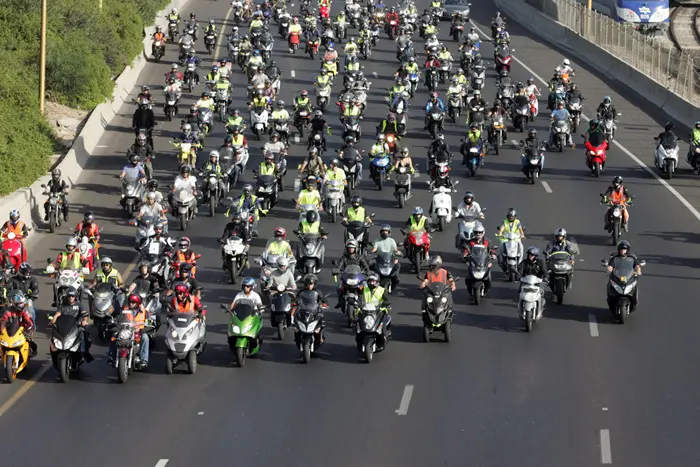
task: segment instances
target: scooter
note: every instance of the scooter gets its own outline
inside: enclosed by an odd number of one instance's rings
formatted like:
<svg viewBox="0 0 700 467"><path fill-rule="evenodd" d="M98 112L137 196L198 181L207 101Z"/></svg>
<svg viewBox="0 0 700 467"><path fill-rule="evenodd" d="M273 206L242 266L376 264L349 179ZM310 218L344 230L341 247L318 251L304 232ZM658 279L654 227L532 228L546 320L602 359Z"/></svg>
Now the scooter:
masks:
<svg viewBox="0 0 700 467"><path fill-rule="evenodd" d="M609 309L619 320L621 324L625 324L631 312L635 311L638 303L638 276L635 270L633 258L627 257L625 258L616 258L614 270L609 275L609 280L607 288L607 301ZM607 268L608 264L608 260L601 260L601 265ZM642 267L647 264L644 260L639 263Z"/></svg>
<svg viewBox="0 0 700 467"><path fill-rule="evenodd" d="M336 268L332 269L332 274L336 283L338 282L338 275L341 275L341 287L343 296L341 312L346 315L348 327L352 328L355 323L357 314L359 310L359 303L362 292L361 287L365 280L365 276L359 266L355 264L350 264L342 272L342 276L340 270ZM333 265L338 266L337 260L333 260Z"/></svg>
<svg viewBox="0 0 700 467"><path fill-rule="evenodd" d="M320 273L322 267L325 259L325 247L323 239L319 234L305 234L294 230L300 240L296 253L297 261L300 265L300 271L304 274L316 274Z"/></svg>
<svg viewBox="0 0 700 467"><path fill-rule="evenodd" d="M523 171L529 182L534 185L541 174L545 157L544 152L544 147L540 147L535 149L525 145L524 141L520 141L523 152L521 157L525 159L525 164Z"/></svg>
<svg viewBox="0 0 700 467"><path fill-rule="evenodd" d="M665 174L667 179L671 180L676 169L677 171L679 155L679 147L677 143L674 143L674 146L670 148L666 148L661 144L657 144L655 152L655 158L654 158L656 167L664 174Z"/></svg>
<svg viewBox="0 0 700 467"><path fill-rule="evenodd" d="M225 269L229 272L229 276L232 284L236 284L238 278L245 269L248 261L248 247L244 241L239 237L234 235L225 240L223 244Z"/></svg>
<svg viewBox="0 0 700 467"><path fill-rule="evenodd" d="M528 275L520 279L520 286L518 308L520 315L520 319L524 322L526 331L531 333L535 321L541 319L544 306L544 292L541 286L543 281L535 275Z"/></svg>
<svg viewBox="0 0 700 467"><path fill-rule="evenodd" d="M403 208L405 206L405 202L412 197L411 186L410 180L411 176L408 172L408 167L400 165L396 171L396 177L394 183L394 196L398 199L399 208Z"/></svg>
<svg viewBox="0 0 700 467"><path fill-rule="evenodd" d="M241 302L236 305L233 311L229 311L227 305L221 304L220 307L224 309L230 316L228 328L228 346L235 355L237 365L242 368L245 364L246 359L258 353L263 342L261 332L264 323L261 314L263 310L245 302Z"/></svg>
<svg viewBox="0 0 700 467"><path fill-rule="evenodd" d="M374 353L383 351L388 343L388 339L384 333L384 328L389 326L391 321L389 315L380 310L378 306L372 303L364 303L360 310L356 324L356 336L355 338L358 350L363 354L366 362L370 363L373 361ZM384 305L389 305L385 301Z"/></svg>
<svg viewBox="0 0 700 467"><path fill-rule="evenodd" d="M456 192L456 189L450 190L443 186L433 189L432 212L431 211L433 224L437 224L440 232L444 231L445 223L450 223L452 219L452 201L450 192Z"/></svg>
<svg viewBox="0 0 700 467"><path fill-rule="evenodd" d="M469 294L473 296L475 305L480 304L487 291L487 285L490 286L491 278L492 257L486 246L481 244L475 244L471 249L466 257L468 271L468 275L465 281Z"/></svg>
<svg viewBox="0 0 700 467"><path fill-rule="evenodd" d="M338 216L342 216L345 204L344 187L344 183L339 180L332 180L327 182L326 186L324 208L330 217L331 222L335 223Z"/></svg>
<svg viewBox="0 0 700 467"><path fill-rule="evenodd" d="M298 309L295 314L295 331L294 335L295 339L295 343L302 355L303 362L307 364L311 362L311 357L323 343L323 312L329 305L323 304L320 306L306 307L302 305Z"/></svg>
<svg viewBox="0 0 700 467"><path fill-rule="evenodd" d="M198 355L202 353L206 347L205 336L206 338L206 324L199 313L170 313L167 320L168 328L165 338L166 351L167 351L165 368L166 374L172 374L176 366L181 363L187 362L187 369L189 374L195 374L198 363Z"/></svg>
<svg viewBox="0 0 700 467"><path fill-rule="evenodd" d="M81 346L85 329L78 325L78 319L74 316L67 314L61 314L56 320L52 320L50 343L49 348L53 366L58 371L61 382L68 383L70 373L77 370L84 362Z"/></svg>
<svg viewBox="0 0 700 467"><path fill-rule="evenodd" d="M404 246L406 251L405 254L415 269L418 277L420 274L420 270L422 265L427 259L430 247L430 240L431 238L426 230L408 232L406 243ZM401 228L401 232L406 236L406 231Z"/></svg>
<svg viewBox="0 0 700 467"><path fill-rule="evenodd" d="M453 317L453 310L451 302L451 298L452 292L450 284L439 282L432 282L425 288L426 294L421 308L423 325L423 341L427 343L430 342L430 335L434 332L443 332L444 336L445 342L449 343L451 340L451 325Z"/></svg>
<svg viewBox="0 0 700 467"><path fill-rule="evenodd" d="M377 253L374 259L373 269L378 276L380 285L385 289L388 294L391 294L396 284L398 284L398 278L400 265L395 253L383 251L385 252L377 252Z"/></svg>
<svg viewBox="0 0 700 467"><path fill-rule="evenodd" d="M548 259L550 271L550 280L549 282L552 293L556 296L557 304L562 304L565 292L571 287L573 275L573 266L571 262L569 253L562 251L557 251L549 255Z"/></svg>
<svg viewBox="0 0 700 467"><path fill-rule="evenodd" d="M500 265L503 271L507 275L510 282L514 282L518 276L518 267L523 259L523 247L520 233L516 232L506 232L501 237L502 244L501 247L501 258Z"/></svg>
<svg viewBox="0 0 700 467"><path fill-rule="evenodd" d="M292 314L297 305L294 293L286 288L285 284L278 284L275 288L269 291L269 297L271 313L270 319L272 327L277 329L277 334L280 341L284 340L285 334L285 330L292 325Z"/></svg>

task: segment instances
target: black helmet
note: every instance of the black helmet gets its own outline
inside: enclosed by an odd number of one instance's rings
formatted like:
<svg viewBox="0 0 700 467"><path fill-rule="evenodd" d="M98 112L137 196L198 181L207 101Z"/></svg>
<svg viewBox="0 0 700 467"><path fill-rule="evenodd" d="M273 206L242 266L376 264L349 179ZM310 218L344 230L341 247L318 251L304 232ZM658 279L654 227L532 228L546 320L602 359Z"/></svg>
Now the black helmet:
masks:
<svg viewBox="0 0 700 467"><path fill-rule="evenodd" d="M599 126L599 121L595 119L591 119L589 123L589 128L594 129Z"/></svg>
<svg viewBox="0 0 700 467"><path fill-rule="evenodd" d="M532 246L528 248L527 253L528 256L533 256L537 257L540 255L540 251L537 247L533 246Z"/></svg>
<svg viewBox="0 0 700 467"><path fill-rule="evenodd" d="M617 247L618 252L623 249L631 250L631 246L630 243L626 240L622 240L618 242Z"/></svg>
<svg viewBox="0 0 700 467"><path fill-rule="evenodd" d="M31 265L25 262L20 265L18 270L19 274L25 277L30 277L33 271Z"/></svg>
<svg viewBox="0 0 700 467"><path fill-rule="evenodd" d="M528 131L528 136L533 138L537 136L537 130L534 128L530 128Z"/></svg>
<svg viewBox="0 0 700 467"><path fill-rule="evenodd" d="M312 274L308 274L303 278L305 286L312 285L316 285L318 281L318 279L316 275Z"/></svg>
<svg viewBox="0 0 700 467"><path fill-rule="evenodd" d="M352 206L356 208L360 206L362 203L362 198L358 195L354 195L353 197L352 195L351 202Z"/></svg>
<svg viewBox="0 0 700 467"><path fill-rule="evenodd" d="M92 223L94 220L94 215L91 211L87 211L84 215L84 222L88 223Z"/></svg>
<svg viewBox="0 0 700 467"><path fill-rule="evenodd" d="M319 215L317 211L308 211L306 214L306 221L309 223L314 223L319 221Z"/></svg>
<svg viewBox="0 0 700 467"><path fill-rule="evenodd" d="M434 270L440 268L442 264L442 259L440 256L436 256L432 258L431 258L429 262L429 268L430 270Z"/></svg>
<svg viewBox="0 0 700 467"><path fill-rule="evenodd" d="M613 186L617 189L618 188L623 184L623 178L620 176L615 176L612 181Z"/></svg>
<svg viewBox="0 0 700 467"><path fill-rule="evenodd" d="M188 165L183 165L180 170L180 173L184 175L186 172L187 174L191 173L191 167Z"/></svg>
<svg viewBox="0 0 700 467"><path fill-rule="evenodd" d="M673 122L668 121L665 125L665 131L673 131L675 127L673 123Z"/></svg>
<svg viewBox="0 0 700 467"><path fill-rule="evenodd" d="M381 226L380 231L380 236L383 238L388 238L391 234L391 226L387 224L385 224Z"/></svg>

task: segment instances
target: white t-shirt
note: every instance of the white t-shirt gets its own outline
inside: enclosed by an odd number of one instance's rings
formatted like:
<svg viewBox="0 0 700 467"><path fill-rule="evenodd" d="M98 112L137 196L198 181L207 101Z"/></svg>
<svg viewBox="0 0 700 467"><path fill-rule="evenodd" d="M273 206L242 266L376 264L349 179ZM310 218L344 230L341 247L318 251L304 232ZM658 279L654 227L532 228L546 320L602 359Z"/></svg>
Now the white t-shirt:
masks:
<svg viewBox="0 0 700 467"><path fill-rule="evenodd" d="M255 291L251 291L247 296L244 292L239 292L234 299L234 304L240 303L249 304L256 307L262 307L263 305L262 300L259 294Z"/></svg>

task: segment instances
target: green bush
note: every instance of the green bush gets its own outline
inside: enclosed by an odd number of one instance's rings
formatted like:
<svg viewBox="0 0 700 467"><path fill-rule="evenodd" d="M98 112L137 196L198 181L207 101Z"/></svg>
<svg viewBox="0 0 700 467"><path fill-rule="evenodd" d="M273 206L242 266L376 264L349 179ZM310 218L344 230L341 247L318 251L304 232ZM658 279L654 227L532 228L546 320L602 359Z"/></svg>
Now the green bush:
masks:
<svg viewBox="0 0 700 467"><path fill-rule="evenodd" d="M102 10L97 9L95 0L49 0L48 5L47 63L46 94L58 102L83 109L90 109L111 97L114 85L113 80L141 52L144 25L152 24L156 13L167 5L168 0L104 0ZM38 111L41 0L3 0L0 10L0 55L2 62L0 69L0 197L32 183L47 171L55 143L50 127Z"/></svg>

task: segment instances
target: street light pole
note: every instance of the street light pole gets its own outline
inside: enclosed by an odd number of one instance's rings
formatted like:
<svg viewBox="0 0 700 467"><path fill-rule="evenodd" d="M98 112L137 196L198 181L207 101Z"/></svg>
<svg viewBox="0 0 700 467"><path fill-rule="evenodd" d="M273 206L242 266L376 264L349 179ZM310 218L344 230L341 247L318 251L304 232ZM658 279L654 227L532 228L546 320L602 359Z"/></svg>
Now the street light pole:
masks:
<svg viewBox="0 0 700 467"><path fill-rule="evenodd" d="M47 0L42 0L41 9L41 26L40 57L40 84L39 82L40 90L39 89L40 97L40 111L43 115L45 106L45 80L46 58L46 47L47 13Z"/></svg>

